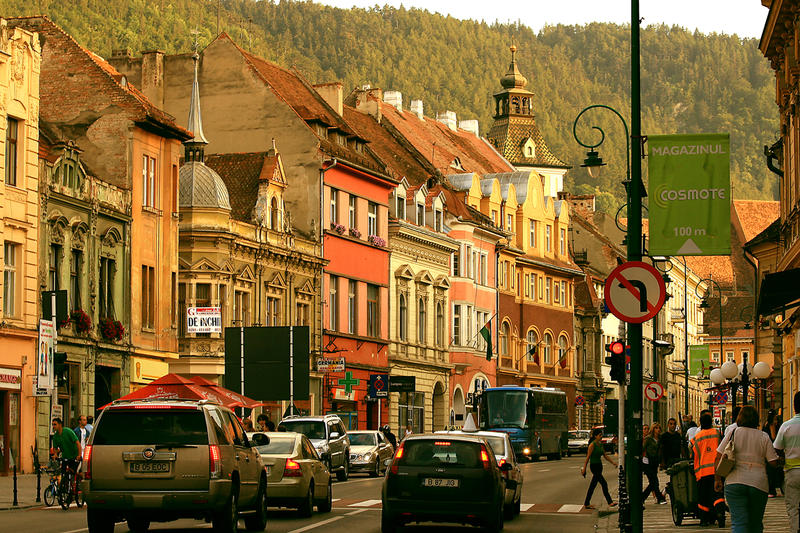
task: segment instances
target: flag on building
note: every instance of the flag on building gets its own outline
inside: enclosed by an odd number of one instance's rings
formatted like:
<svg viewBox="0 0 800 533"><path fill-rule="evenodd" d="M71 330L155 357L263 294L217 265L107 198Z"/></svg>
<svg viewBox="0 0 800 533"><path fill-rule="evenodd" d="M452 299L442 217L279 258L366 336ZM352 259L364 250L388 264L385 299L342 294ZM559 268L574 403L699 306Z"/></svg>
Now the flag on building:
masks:
<svg viewBox="0 0 800 533"><path fill-rule="evenodd" d="M539 365L539 356L537 352L537 344L534 344L530 349L527 354L527 355L530 359L531 355L532 357L533 362L537 365Z"/></svg>
<svg viewBox="0 0 800 533"><path fill-rule="evenodd" d="M491 361L492 357L491 327L491 320L487 322L479 332L485 341L487 346L486 357L487 361Z"/></svg>

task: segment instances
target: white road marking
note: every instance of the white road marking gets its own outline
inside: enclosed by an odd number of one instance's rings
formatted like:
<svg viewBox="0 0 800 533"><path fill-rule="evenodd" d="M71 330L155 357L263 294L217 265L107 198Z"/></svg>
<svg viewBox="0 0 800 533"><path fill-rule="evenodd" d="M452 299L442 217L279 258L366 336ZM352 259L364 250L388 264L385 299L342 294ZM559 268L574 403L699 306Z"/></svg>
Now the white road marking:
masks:
<svg viewBox="0 0 800 533"><path fill-rule="evenodd" d="M84 529L70 530L72 531L60 532L63 533L79 533L88 531L88 528L82 528Z"/></svg>
<svg viewBox="0 0 800 533"><path fill-rule="evenodd" d="M557 512L560 513L578 513L583 509L583 505L570 504L566 504L561 506Z"/></svg>
<svg viewBox="0 0 800 533"><path fill-rule="evenodd" d="M351 516L359 514L367 511L369 509L358 509L345 514L345 516Z"/></svg>
<svg viewBox="0 0 800 533"><path fill-rule="evenodd" d="M342 516L338 516L325 520L316 523L300 528L289 531L288 533L302 533L322 526L340 520L344 518L343 514Z"/></svg>
<svg viewBox="0 0 800 533"><path fill-rule="evenodd" d="M542 469L538 470L538 472L548 472L552 470L550 469Z"/></svg>
<svg viewBox="0 0 800 533"><path fill-rule="evenodd" d="M342 499L336 498L332 498L332 502L337 502L341 500Z"/></svg>
<svg viewBox="0 0 800 533"><path fill-rule="evenodd" d="M521 512L526 512L535 505L533 504L521 504L520 507Z"/></svg>
<svg viewBox="0 0 800 533"><path fill-rule="evenodd" d="M347 507L371 507L373 506L381 503L381 499L368 499L370 500L366 500L359 502L351 504Z"/></svg>

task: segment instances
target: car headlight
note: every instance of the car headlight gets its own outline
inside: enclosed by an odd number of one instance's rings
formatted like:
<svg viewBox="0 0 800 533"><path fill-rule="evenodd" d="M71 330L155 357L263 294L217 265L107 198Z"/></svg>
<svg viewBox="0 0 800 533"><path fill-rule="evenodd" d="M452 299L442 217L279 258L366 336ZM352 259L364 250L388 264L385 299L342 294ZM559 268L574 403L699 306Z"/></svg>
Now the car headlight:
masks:
<svg viewBox="0 0 800 533"><path fill-rule="evenodd" d="M324 453L328 451L328 445L324 443L322 443L316 447L316 448L319 454Z"/></svg>
<svg viewBox="0 0 800 533"><path fill-rule="evenodd" d="M528 448L524 448L523 451L523 453L527 455L528 454L530 454L530 449Z"/></svg>

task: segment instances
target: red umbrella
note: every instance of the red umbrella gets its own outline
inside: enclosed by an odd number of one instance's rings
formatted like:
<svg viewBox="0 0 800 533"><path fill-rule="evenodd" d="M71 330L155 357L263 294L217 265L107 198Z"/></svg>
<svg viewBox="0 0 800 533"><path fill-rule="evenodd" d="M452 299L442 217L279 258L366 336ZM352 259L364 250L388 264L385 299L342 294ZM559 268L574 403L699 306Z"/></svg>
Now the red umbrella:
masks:
<svg viewBox="0 0 800 533"><path fill-rule="evenodd" d="M133 400L154 399L173 400L177 399L196 400L210 400L228 406L231 404L230 400L213 391L198 385L192 381L175 374L168 374L135 391L134 391L120 398L119 400Z"/></svg>
<svg viewBox="0 0 800 533"><path fill-rule="evenodd" d="M234 402L231 404L225 404L229 407L240 406L251 409L255 407L263 405L263 403L257 401L249 398L241 394L225 388L200 376L194 376L190 378L194 384L198 385L205 389L212 391L217 394L226 398L230 402Z"/></svg>

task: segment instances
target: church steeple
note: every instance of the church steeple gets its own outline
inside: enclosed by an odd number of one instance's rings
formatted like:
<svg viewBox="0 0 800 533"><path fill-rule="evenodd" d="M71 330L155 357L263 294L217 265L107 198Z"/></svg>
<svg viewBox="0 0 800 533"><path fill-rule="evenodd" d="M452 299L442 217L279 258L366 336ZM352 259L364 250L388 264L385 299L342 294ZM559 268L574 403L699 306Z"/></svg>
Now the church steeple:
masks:
<svg viewBox="0 0 800 533"><path fill-rule="evenodd" d="M507 73L500 78L501 90L494 94L495 104L495 118L506 117L511 115L522 116L532 116L532 99L533 93L525 88L528 82L527 78L520 72L517 66L516 57L517 47L513 44L510 48L511 54L511 61Z"/></svg>
<svg viewBox="0 0 800 533"><path fill-rule="evenodd" d="M199 92L198 71L198 64L199 60L198 45L195 34L195 40L193 44L194 51L192 56L194 65L194 71L190 105L187 129L193 132L194 136L193 139L185 143L185 162L193 161L204 162L204 150L208 142L203 134Z"/></svg>
<svg viewBox="0 0 800 533"><path fill-rule="evenodd" d="M511 54L511 63L507 72L500 80L501 86L506 89L519 88L523 88L527 85L528 81L520 72L517 66L515 55L517 50L516 46L512 45L510 48Z"/></svg>

